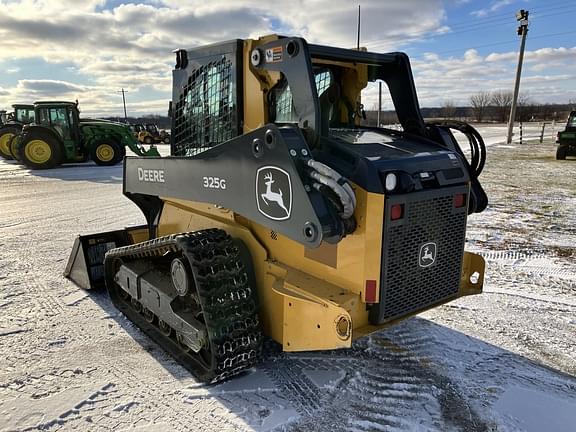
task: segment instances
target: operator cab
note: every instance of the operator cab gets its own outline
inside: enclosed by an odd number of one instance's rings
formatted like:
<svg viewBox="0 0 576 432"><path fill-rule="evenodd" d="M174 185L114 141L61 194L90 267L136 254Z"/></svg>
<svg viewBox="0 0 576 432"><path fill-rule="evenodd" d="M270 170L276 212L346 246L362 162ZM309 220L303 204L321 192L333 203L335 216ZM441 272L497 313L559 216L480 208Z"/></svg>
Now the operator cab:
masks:
<svg viewBox="0 0 576 432"><path fill-rule="evenodd" d="M19 123L25 124L29 124L35 122L35 114L33 105L13 105L14 111L11 119Z"/></svg>
<svg viewBox="0 0 576 432"><path fill-rule="evenodd" d="M79 111L76 103L68 102L49 101L45 102L35 102L36 120L36 124L50 128L57 132L63 140L75 139L78 135L79 117Z"/></svg>

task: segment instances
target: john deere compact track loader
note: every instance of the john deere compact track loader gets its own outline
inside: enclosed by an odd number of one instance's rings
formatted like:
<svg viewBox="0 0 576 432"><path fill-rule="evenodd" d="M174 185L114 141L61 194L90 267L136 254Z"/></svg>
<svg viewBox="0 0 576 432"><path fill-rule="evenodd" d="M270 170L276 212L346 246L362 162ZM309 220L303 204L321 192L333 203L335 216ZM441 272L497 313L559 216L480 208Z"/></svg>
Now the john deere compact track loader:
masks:
<svg viewBox="0 0 576 432"><path fill-rule="evenodd" d="M481 293L485 263L481 257L464 251L467 215L485 209L487 199L477 179L484 157L481 138L469 127L461 127L474 145L470 164L464 157L447 125L425 125L420 113L408 58L402 53L381 54L309 44L301 38L269 36L256 40L239 40L177 52L173 80L171 158L126 157L124 163L124 194L144 212L147 226L77 237L65 274L84 289L106 287L115 305L202 381L216 382L249 368L259 360L263 334L280 343L285 351L325 350L350 347L353 340L461 296ZM403 132L360 126L360 93L369 81L384 80L388 85Z"/></svg>

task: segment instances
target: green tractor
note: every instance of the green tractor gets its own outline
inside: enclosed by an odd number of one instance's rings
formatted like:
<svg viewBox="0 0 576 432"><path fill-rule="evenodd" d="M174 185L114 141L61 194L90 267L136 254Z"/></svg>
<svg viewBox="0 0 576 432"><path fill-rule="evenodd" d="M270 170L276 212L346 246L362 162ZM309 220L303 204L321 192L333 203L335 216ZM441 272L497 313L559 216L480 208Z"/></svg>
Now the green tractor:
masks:
<svg viewBox="0 0 576 432"><path fill-rule="evenodd" d="M576 111L572 111L570 114L564 131L558 132L556 142L558 146L556 154L556 160L565 160L567 156L576 156Z"/></svg>
<svg viewBox="0 0 576 432"><path fill-rule="evenodd" d="M36 115L35 123L28 125L17 138L13 140L12 150L18 159L31 169L47 169L56 167L64 163L84 162L90 160L94 161L98 165L107 166L114 165L123 160L127 147L138 156L160 156L156 148L152 146L147 150L136 141L127 125L99 119L80 119L77 102L36 102L34 106Z"/></svg>
<svg viewBox="0 0 576 432"><path fill-rule="evenodd" d="M0 124L0 156L9 160L14 158L10 150L11 143L14 137L20 133L24 125L31 124L34 120L35 114L33 105L17 104L12 105L14 111L7 115L5 113L5 119Z"/></svg>

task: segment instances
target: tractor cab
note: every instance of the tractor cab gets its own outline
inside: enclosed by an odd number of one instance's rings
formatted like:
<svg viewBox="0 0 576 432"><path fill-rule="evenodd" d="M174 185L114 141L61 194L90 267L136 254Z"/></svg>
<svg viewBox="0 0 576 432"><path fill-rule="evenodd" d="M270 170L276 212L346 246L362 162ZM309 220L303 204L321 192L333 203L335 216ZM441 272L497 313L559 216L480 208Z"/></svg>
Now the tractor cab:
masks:
<svg viewBox="0 0 576 432"><path fill-rule="evenodd" d="M51 101L46 102L35 102L35 111L36 117L35 124L49 128L56 132L63 141L66 147L67 141L77 141L79 137L79 112L77 104L73 102Z"/></svg>
<svg viewBox="0 0 576 432"><path fill-rule="evenodd" d="M15 110L10 113L3 112L0 116L0 156L5 159L9 160L15 158L11 149L13 138L17 136L24 126L34 122L34 105L19 104L15 104L11 107Z"/></svg>
<svg viewBox="0 0 576 432"><path fill-rule="evenodd" d="M32 105L17 104L12 106L14 109L13 116L13 120L18 123L24 125L32 123L35 121L35 115L34 106Z"/></svg>

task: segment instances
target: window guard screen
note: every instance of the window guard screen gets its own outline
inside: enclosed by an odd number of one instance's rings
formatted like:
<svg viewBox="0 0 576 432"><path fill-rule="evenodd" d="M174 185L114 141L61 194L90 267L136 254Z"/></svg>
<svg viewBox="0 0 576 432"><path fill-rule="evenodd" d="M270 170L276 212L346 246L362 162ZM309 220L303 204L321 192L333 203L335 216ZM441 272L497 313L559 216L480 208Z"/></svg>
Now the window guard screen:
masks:
<svg viewBox="0 0 576 432"><path fill-rule="evenodd" d="M173 156L193 156L233 138L238 135L237 94L235 78L235 67L232 55L220 55L192 70L175 106L173 133Z"/></svg>

